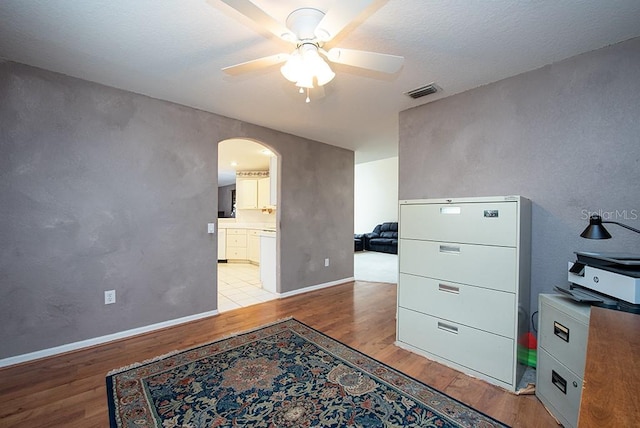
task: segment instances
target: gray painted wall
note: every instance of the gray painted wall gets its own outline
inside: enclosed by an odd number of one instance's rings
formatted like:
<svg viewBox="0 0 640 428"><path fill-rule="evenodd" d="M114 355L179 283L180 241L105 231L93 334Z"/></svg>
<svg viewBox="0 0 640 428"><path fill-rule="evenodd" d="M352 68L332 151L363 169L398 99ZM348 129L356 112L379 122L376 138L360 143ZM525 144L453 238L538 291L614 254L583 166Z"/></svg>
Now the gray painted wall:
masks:
<svg viewBox="0 0 640 428"><path fill-rule="evenodd" d="M220 116L7 61L0 61L0 316L0 359L210 311L217 308L216 237L206 233L206 222L215 221L217 213L217 142L229 138L241 137L259 140L281 155L279 250L281 292L353 277L352 239L353 227L353 152ZM103 290L117 291L117 304L104 306ZM331 267L323 268L324 257L331 257Z"/></svg>
<svg viewBox="0 0 640 428"><path fill-rule="evenodd" d="M640 253L640 236L615 225L607 227L615 238L607 241L582 240L578 235L587 226L587 212L598 212L610 218L640 229L640 38L568 59L555 64L400 113L399 170L399 199L445 197L486 196L517 194L530 198L533 204L532 235L532 288L531 311L537 310L537 294L552 291L555 285L567 285L567 262L574 259L573 251L619 251Z"/></svg>

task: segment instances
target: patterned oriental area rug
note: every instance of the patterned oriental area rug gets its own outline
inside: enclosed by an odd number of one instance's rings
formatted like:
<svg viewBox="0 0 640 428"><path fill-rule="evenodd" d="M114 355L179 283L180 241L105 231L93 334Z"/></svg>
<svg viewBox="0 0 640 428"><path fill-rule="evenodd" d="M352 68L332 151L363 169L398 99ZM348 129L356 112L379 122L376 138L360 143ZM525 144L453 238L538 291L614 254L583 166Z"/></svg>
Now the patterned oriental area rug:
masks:
<svg viewBox="0 0 640 428"><path fill-rule="evenodd" d="M498 421L293 319L288 319L235 336L114 371L107 376L107 386L111 427L293 427L506 427Z"/></svg>

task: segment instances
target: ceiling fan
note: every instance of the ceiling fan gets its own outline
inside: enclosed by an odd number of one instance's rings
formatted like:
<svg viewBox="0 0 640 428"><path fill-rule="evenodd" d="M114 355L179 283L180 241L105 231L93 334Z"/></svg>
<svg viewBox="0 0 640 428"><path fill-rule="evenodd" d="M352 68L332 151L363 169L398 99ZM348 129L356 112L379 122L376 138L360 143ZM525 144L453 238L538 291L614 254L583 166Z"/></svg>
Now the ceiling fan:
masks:
<svg viewBox="0 0 640 428"><path fill-rule="evenodd" d="M284 77L296 85L301 93L307 92L306 102L309 102L309 90L317 86L321 87L331 81L335 75L323 57L330 62L391 74L396 73L402 66L405 59L401 56L333 47L327 51L323 47L329 42L375 0L338 0L326 13L314 8L299 8L290 13L283 25L249 0L220 0L280 38L295 45L295 49L290 53L282 53L268 56L223 68L224 73L235 75L283 63L281 71Z"/></svg>

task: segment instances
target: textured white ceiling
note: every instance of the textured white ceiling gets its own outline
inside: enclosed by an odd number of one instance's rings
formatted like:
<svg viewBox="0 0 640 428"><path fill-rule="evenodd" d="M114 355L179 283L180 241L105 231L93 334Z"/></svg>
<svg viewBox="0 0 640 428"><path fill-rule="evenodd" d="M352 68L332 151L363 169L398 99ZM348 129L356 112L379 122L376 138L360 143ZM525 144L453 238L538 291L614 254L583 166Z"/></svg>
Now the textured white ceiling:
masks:
<svg viewBox="0 0 640 428"><path fill-rule="evenodd" d="M640 0L378 0L327 46L367 50L404 56L407 60L399 73L387 76L340 65L331 65L338 76L325 87L325 96L306 105L294 86L282 77L277 67L235 77L220 72L222 67L282 52L290 52L292 48L218 0L0 0L0 57L193 107L354 150L358 163L397 155L398 112L431 101L537 68L581 53L640 36ZM292 10L301 7L314 7L326 11L337 0L253 0L256 4L282 22ZM414 101L402 93L431 82L442 88L442 92Z"/></svg>

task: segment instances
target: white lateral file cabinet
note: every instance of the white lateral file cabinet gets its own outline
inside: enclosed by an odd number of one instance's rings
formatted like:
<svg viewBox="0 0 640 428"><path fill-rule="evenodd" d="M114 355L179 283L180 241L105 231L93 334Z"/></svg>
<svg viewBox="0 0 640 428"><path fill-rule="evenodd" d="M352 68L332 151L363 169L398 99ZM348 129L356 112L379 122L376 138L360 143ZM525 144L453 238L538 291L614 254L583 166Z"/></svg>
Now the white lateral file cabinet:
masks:
<svg viewBox="0 0 640 428"><path fill-rule="evenodd" d="M518 339L528 331L530 288L531 204L529 200L520 196L497 197L403 200L399 203L399 269L397 323L397 345L436 361L514 392L527 366L518 362L517 353Z"/></svg>

